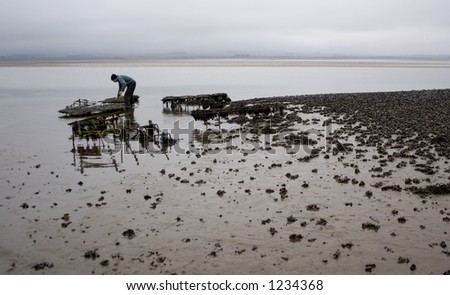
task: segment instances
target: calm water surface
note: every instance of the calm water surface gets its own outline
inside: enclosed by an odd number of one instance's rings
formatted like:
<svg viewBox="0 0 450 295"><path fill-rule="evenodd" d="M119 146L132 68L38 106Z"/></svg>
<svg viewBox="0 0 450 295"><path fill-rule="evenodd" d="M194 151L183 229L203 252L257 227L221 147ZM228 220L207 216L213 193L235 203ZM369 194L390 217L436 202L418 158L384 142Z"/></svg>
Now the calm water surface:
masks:
<svg viewBox="0 0 450 295"><path fill-rule="evenodd" d="M28 155L37 154L49 154L49 160L58 161L66 157L71 144L67 138L71 135L67 120L58 118L57 111L79 98L97 100L114 96L117 92L117 85L112 83L109 78L111 73L126 74L138 80L136 94L141 95L140 104L135 111L136 122L144 125L150 118L162 127L169 128L178 117L163 114L161 99L169 95L182 95L221 92L226 92L234 100L261 97L323 93L387 91L400 90L443 88L450 88L450 68L415 68L307 67L129 67L125 68L103 67L0 67L0 135L2 139L0 145L0 156L4 162L12 150ZM189 116L185 116L181 120L189 121Z"/></svg>

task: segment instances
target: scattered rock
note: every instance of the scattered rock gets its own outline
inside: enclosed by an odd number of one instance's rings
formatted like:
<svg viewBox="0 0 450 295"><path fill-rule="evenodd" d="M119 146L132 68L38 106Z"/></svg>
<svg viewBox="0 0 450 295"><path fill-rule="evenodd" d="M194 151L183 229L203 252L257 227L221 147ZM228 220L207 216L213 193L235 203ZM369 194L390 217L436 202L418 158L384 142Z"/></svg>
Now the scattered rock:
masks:
<svg viewBox="0 0 450 295"><path fill-rule="evenodd" d="M380 226L369 222L367 222L362 224L362 229L365 230L365 229L372 230L376 232L379 230Z"/></svg>
<svg viewBox="0 0 450 295"><path fill-rule="evenodd" d="M269 219L263 220L261 222L262 225L264 225L268 224L272 221L269 217Z"/></svg>
<svg viewBox="0 0 450 295"><path fill-rule="evenodd" d="M365 267L365 271L371 273L373 270L374 269L376 268L376 264L366 264Z"/></svg>
<svg viewBox="0 0 450 295"><path fill-rule="evenodd" d="M287 219L287 224L291 224L297 221L297 218L296 218L291 215L291 217L290 215Z"/></svg>
<svg viewBox="0 0 450 295"><path fill-rule="evenodd" d="M130 229L129 229L125 231L121 234L125 237L129 239L133 239L136 235L134 230Z"/></svg>
<svg viewBox="0 0 450 295"><path fill-rule="evenodd" d="M400 192L402 191L402 188L398 185L391 185L387 186L384 186L380 189L383 191L388 191L388 190Z"/></svg>
<svg viewBox="0 0 450 295"><path fill-rule="evenodd" d="M398 223L402 224L406 223L407 220L405 219L407 218L401 217L399 218L398 219Z"/></svg>
<svg viewBox="0 0 450 295"><path fill-rule="evenodd" d="M320 218L316 223L316 225L325 226L326 226L328 222L324 219L322 218Z"/></svg>
<svg viewBox="0 0 450 295"><path fill-rule="evenodd" d="M300 234L291 234L289 237L290 242L294 243L299 242L303 239L303 236Z"/></svg>
<svg viewBox="0 0 450 295"><path fill-rule="evenodd" d="M445 195L450 194L450 183L446 183L448 184L442 184L430 185L423 188L420 188L415 186L407 188L407 190L408 190L415 194L422 195Z"/></svg>
<svg viewBox="0 0 450 295"><path fill-rule="evenodd" d="M291 180L295 180L300 177L299 176L298 174L293 175L290 173L286 173L286 177L290 179Z"/></svg>
<svg viewBox="0 0 450 295"><path fill-rule="evenodd" d="M340 250L338 248L334 254L333 253L333 258L336 260L338 260L341 254Z"/></svg>
<svg viewBox="0 0 450 295"><path fill-rule="evenodd" d="M85 252L84 257L86 259L96 260L96 259L100 257L101 256L97 253L98 249L93 249L95 250L89 250Z"/></svg>
<svg viewBox="0 0 450 295"><path fill-rule="evenodd" d="M275 228L271 227L269 230L270 234L273 236L278 232Z"/></svg>
<svg viewBox="0 0 450 295"><path fill-rule="evenodd" d="M288 197L287 193L288 193L287 189L284 187L279 190L280 196L282 200L286 199Z"/></svg>
<svg viewBox="0 0 450 295"><path fill-rule="evenodd" d="M350 243L341 244L342 248L346 249L344 248L346 248L351 250L353 246L353 243L349 242Z"/></svg>
<svg viewBox="0 0 450 295"><path fill-rule="evenodd" d="M342 184L346 184L350 182L351 179L349 177L340 175L335 175L334 178L335 181Z"/></svg>
<svg viewBox="0 0 450 295"><path fill-rule="evenodd" d="M48 268L49 268L49 269L54 267L54 265L55 264L46 262L42 262L37 264L36 264L31 268L34 269L36 271L42 270Z"/></svg>
<svg viewBox="0 0 450 295"><path fill-rule="evenodd" d="M223 190L218 190L216 194L220 197L224 197L223 196L226 192Z"/></svg>
<svg viewBox="0 0 450 295"><path fill-rule="evenodd" d="M319 211L319 209L318 205L314 204L310 204L312 205L307 205L306 208L308 211Z"/></svg>

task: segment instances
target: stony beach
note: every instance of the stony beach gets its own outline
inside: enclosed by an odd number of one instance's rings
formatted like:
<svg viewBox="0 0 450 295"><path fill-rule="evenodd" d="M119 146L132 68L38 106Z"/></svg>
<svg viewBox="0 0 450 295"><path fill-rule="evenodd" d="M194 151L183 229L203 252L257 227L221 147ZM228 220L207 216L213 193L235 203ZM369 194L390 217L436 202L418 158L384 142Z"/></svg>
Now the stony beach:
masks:
<svg viewBox="0 0 450 295"><path fill-rule="evenodd" d="M221 120L223 129L211 125L210 130L199 130L186 142L184 152L174 149L164 155L128 154L116 170L109 168L87 169L81 173L76 165L49 165L39 154L15 152L14 157L2 150L0 210L1 219L0 274L414 274L450 274L450 258L450 89L417 91L310 95L262 98L233 102L230 107L243 110L264 106L272 110L267 113L236 112Z"/></svg>

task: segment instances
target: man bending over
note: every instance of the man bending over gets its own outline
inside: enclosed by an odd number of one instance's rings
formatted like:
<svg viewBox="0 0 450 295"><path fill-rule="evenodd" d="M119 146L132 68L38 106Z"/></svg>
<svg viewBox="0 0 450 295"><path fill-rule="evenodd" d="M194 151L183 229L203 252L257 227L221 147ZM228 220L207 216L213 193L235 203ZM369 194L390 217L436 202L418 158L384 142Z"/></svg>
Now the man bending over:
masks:
<svg viewBox="0 0 450 295"><path fill-rule="evenodd" d="M112 74L111 76L111 80L116 83L118 82L119 84L119 90L117 95L118 99L123 93L125 91L124 99L124 103L126 108L130 108L132 107L134 102L133 97L134 92L136 87L136 81L130 77L125 75L120 75Z"/></svg>

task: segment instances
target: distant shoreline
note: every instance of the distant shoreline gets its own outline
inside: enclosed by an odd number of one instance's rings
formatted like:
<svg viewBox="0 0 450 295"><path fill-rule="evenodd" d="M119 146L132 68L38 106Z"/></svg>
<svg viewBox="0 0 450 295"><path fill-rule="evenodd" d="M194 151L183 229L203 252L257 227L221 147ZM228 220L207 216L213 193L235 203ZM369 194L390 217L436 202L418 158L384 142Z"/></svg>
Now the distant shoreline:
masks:
<svg viewBox="0 0 450 295"><path fill-rule="evenodd" d="M37 61L0 61L0 67L118 67L116 66L125 67L353 67L358 68L362 67L385 68L450 68L450 61L428 60L396 60L344 59L313 59L217 59L153 59L151 60L89 60Z"/></svg>

